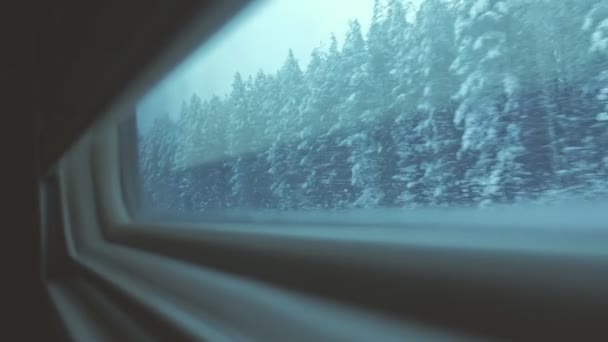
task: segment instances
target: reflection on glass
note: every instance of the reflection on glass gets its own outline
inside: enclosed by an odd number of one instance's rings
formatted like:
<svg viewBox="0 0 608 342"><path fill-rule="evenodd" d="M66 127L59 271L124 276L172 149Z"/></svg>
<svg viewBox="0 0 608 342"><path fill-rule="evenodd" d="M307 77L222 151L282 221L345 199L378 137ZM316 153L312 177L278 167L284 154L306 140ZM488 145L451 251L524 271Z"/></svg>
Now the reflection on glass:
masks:
<svg viewBox="0 0 608 342"><path fill-rule="evenodd" d="M530 0L322 1L271 1L255 7L199 52L139 104L140 166L147 207L180 212L196 212L241 209L315 210L320 209L485 206L523 202L545 203L570 198L598 199L608 195L608 2L601 0ZM219 77L229 69L229 77Z"/></svg>

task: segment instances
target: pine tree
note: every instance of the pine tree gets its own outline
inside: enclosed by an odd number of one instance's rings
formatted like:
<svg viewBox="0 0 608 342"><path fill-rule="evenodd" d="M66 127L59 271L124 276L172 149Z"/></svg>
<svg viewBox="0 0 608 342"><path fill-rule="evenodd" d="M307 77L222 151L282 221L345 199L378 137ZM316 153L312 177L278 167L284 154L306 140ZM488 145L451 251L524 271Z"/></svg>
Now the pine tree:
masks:
<svg viewBox="0 0 608 342"><path fill-rule="evenodd" d="M256 166L259 171L255 186L256 192L259 193L257 207L262 208L277 208L279 199L272 191L272 186L274 181L273 174L273 161L276 161L276 152L274 147L278 146L276 141L281 133L276 125L276 118L281 107L279 100L276 95L278 91L279 86L275 75L269 75L259 71L256 77L254 93L257 98L257 122L256 126L261 138L256 155Z"/></svg>
<svg viewBox="0 0 608 342"><path fill-rule="evenodd" d="M196 192L194 185L196 181L194 166L200 162L200 150L197 148L201 145L199 140L201 127L203 123L202 112L202 99L195 93L191 95L189 102L182 104L182 110L179 118L177 122L178 128L178 139L172 171L178 178L178 209L189 212L198 210L199 206L197 202L199 199L194 196Z"/></svg>
<svg viewBox="0 0 608 342"><path fill-rule="evenodd" d="M275 98L280 107L273 120L272 126L269 132L274 139L267 153L267 160L270 167L269 171L272 183L271 188L280 209L295 209L302 200L303 192L301 188L305 176L298 172L299 153L290 147L297 139L300 128L299 123L303 120L301 114L301 102L306 96L307 89L303 74L292 51L290 49L287 59L277 74L276 81L278 85L278 92Z"/></svg>
<svg viewBox="0 0 608 342"><path fill-rule="evenodd" d="M339 146L347 148L349 152L348 161L351 173L350 182L354 192L348 195L355 196L348 200L353 207L373 207L378 205L384 196L379 182L380 180L378 155L382 148L381 144L375 139L374 130L378 128L378 123L382 108L375 100L372 81L369 71L367 47L362 35L360 24L356 21L351 21L342 52L345 77L350 76L349 81L344 90L348 95L340 107L339 123L345 135L343 139L339 142Z"/></svg>
<svg viewBox="0 0 608 342"><path fill-rule="evenodd" d="M331 74L332 70L329 66L327 53L318 48L313 51L305 76L309 90L308 95L303 102L301 115L307 118L308 125L302 132L305 139L301 141L304 145L298 146L306 149L299 164L302 170L306 170L307 175L302 185L303 194L309 208L323 208L327 196L322 191L321 182L326 181L328 176L324 173L328 160L324 158L330 156L319 152L327 152L329 142L326 133L334 123L335 113L335 106L337 102L337 97L335 93L335 75Z"/></svg>
<svg viewBox="0 0 608 342"><path fill-rule="evenodd" d="M175 156L177 145L177 126L168 118L168 114L154 119L150 129L142 135L140 142L140 169L142 180L144 208L150 208L163 211L177 210L177 188L173 172Z"/></svg>
<svg viewBox="0 0 608 342"><path fill-rule="evenodd" d="M419 57L421 40L423 36L421 31L414 24L402 23L403 27L402 35L394 32L392 44L395 48L394 73L396 83L391 91L392 99L389 110L394 112L395 118L391 120L390 139L395 155L396 169L390 173L391 180L397 191L391 203L397 206L414 207L425 203L422 194L422 179L424 175L424 138L418 128L424 119L425 113L417 109L417 103L422 95L423 85L422 61Z"/></svg>
<svg viewBox="0 0 608 342"><path fill-rule="evenodd" d="M589 77L589 62L585 52L589 49L582 28L584 15L589 9L590 1L565 0L560 2L542 1L528 3L517 15L521 21L520 26L528 22L526 34L520 34L517 40L520 44L514 51L528 51L528 54L514 52L511 57L516 65L522 65L521 87L529 94L522 106L526 113L522 121L524 137L524 145L527 151L524 161L532 172L525 186L532 193L550 192L552 197L557 197L555 193L570 193L582 191L586 182L582 176L590 171L584 171L589 165L588 155L584 152L587 128L592 122L588 114L589 107L588 98L580 84L581 80ZM537 20L540 16L546 20Z"/></svg>
<svg viewBox="0 0 608 342"><path fill-rule="evenodd" d="M588 127L586 137L584 138L588 169L592 168L593 172L588 172L587 180L590 184L588 192L594 197L605 198L608 194L608 69L608 3L601 1L594 4L585 17L583 27L583 32L590 35L587 59L590 65L590 70L593 75L592 79L586 86L587 93L593 96L594 103L590 112L593 113L587 118L592 120Z"/></svg>
<svg viewBox="0 0 608 342"><path fill-rule="evenodd" d="M203 102L195 93L184 104L175 122L167 117L159 118L141 138L142 183L149 194L145 200L158 208L182 211L202 211L232 208L284 210L469 205L475 206L568 196L599 198L608 194L608 4L597 0L456 0L425 0L412 23L408 21L408 7L400 0L378 0L374 2L371 24L365 39L358 21L351 21L342 50L332 35L328 49L316 48L304 73L291 50L278 73L270 75L262 72L245 80L237 73L230 94L224 98L214 97Z"/></svg>
<svg viewBox="0 0 608 342"><path fill-rule="evenodd" d="M424 156L424 175L420 181L419 198L432 206L449 204L460 197L459 184L463 176L463 170L457 167L456 154L459 148L460 140L460 135L454 124L454 107L450 98L457 90L457 79L449 71L449 67L456 57L454 34L455 15L449 4L441 0L427 0L422 4L417 16L417 28L420 39L418 47L415 51L421 72L420 77L424 86L417 104L417 111L424 113L424 119L415 127L416 133L424 137L425 144L420 146L421 152Z"/></svg>
<svg viewBox="0 0 608 342"><path fill-rule="evenodd" d="M226 189L223 169L225 154L225 106L216 95L209 100L202 103L201 126L198 133L197 144L197 154L201 156L200 161L195 167L195 181L193 185L194 199L196 206L194 210L202 212L220 209L224 208L225 195Z"/></svg>
<svg viewBox="0 0 608 342"><path fill-rule="evenodd" d="M250 197L253 193L252 188L249 166L250 162L249 154L253 152L250 148L251 138L254 134L253 129L253 114L249 109L250 84L244 81L240 73L236 73L232 85L232 90L227 100L227 104L229 128L227 131L226 138L228 143L227 152L231 171L229 181L231 191L228 201L228 206L244 209L252 206Z"/></svg>
<svg viewBox="0 0 608 342"><path fill-rule="evenodd" d="M458 49L458 56L451 67L455 74L462 77L462 83L455 97L460 103L455 113L454 121L463 131L461 146L459 154L462 163L472 165L465 174L466 182L463 194L466 200L475 203L489 204L500 201L504 190L503 180L492 176L504 173L500 169L508 166L498 162L498 155L507 153L500 150L519 151L519 149L495 144L497 140L508 141L518 145L517 141L520 137L506 139L508 126L516 123L517 102L519 82L517 75L513 73L508 54L511 38L509 28L513 21L510 11L512 8L504 1L495 1L481 0L471 1L466 0L457 3L456 38ZM508 159L512 162L518 162L518 157ZM511 132L520 132L516 129Z"/></svg>
<svg viewBox="0 0 608 342"><path fill-rule="evenodd" d="M318 49L314 51L311 61L307 69L306 77L310 91L303 110L306 115L310 115L315 122L313 130L318 136L312 140L309 150L311 151L307 162L311 167L304 184L307 196L315 208L334 208L344 206L349 193L350 173L346 166L349 152L346 147L337 146L342 139L346 135L345 116L341 114L342 103L346 97L344 90L349 81L349 77L344 77L344 66L341 52L339 51L336 37L332 34L330 38L330 44L327 52Z"/></svg>

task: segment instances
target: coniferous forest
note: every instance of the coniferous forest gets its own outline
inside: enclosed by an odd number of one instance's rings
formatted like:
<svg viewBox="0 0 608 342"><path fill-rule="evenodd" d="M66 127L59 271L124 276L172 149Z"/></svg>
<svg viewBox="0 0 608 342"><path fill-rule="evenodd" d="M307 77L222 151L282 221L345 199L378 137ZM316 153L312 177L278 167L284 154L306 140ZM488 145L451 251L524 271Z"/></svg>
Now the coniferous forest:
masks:
<svg viewBox="0 0 608 342"><path fill-rule="evenodd" d="M608 196L608 0L426 0L416 11L414 20L406 20L411 9L401 0L376 0L370 27L364 28L356 21L350 22L346 37L329 37L326 46L313 50L308 66L301 66L290 50L282 67L275 73L260 72L247 78L236 73L230 93L222 97L201 98L196 94L185 94L181 114L158 117L147 132L139 132L140 168L145 203L153 208L182 212L197 212L227 209L272 209L287 210L480 206L525 202L550 202L564 198L599 199Z"/></svg>

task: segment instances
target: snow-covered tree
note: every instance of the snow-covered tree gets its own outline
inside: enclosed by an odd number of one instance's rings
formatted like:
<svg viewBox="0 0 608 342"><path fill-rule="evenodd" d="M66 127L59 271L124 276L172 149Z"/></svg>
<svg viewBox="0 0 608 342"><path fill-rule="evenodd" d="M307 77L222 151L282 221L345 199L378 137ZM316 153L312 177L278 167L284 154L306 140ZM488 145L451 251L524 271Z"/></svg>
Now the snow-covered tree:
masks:
<svg viewBox="0 0 608 342"><path fill-rule="evenodd" d="M177 210L177 195L178 191L176 181L173 173L175 156L177 145L177 128L174 122L169 119L168 115L163 115L154 119L151 128L140 137L139 146L139 160L142 190L142 198L146 207L150 207L159 210Z"/></svg>
<svg viewBox="0 0 608 342"><path fill-rule="evenodd" d="M296 141L303 119L301 115L302 102L306 95L307 90L304 75L292 51L290 49L287 59L277 74L276 79L277 85L276 102L279 106L272 119L272 123L268 130L268 134L274 138L266 154L267 161L269 165L269 173L271 177L271 191L276 198L279 209L296 209L304 193L301 186L304 182L298 171L298 166L300 153L290 147L289 143Z"/></svg>
<svg viewBox="0 0 608 342"><path fill-rule="evenodd" d="M423 163L424 173L420 181L419 196L430 205L439 205L450 204L459 194L459 181L463 174L463 169L457 167L456 155L460 142L460 134L454 125L454 106L450 96L458 90L457 78L449 71L450 65L456 57L456 51L454 33L455 14L450 3L443 0L427 0L422 4L418 14L416 29L420 38L416 51L418 65L421 71L420 80L422 90L415 109L422 114L423 118L415 127L416 134L424 136L424 141L419 153L425 157Z"/></svg>
<svg viewBox="0 0 608 342"><path fill-rule="evenodd" d="M182 104L182 109L179 117L177 121L178 129L177 148L176 146L175 158L172 171L178 179L178 209L185 211L192 211L200 209L197 198L193 197L197 193L193 191L195 182L195 176L192 169L195 164L199 162L201 141L199 140L201 136L201 128L204 124L204 120L202 110L202 99L196 94L192 94L189 101Z"/></svg>
<svg viewBox="0 0 608 342"><path fill-rule="evenodd" d="M608 2L595 0L425 0L414 17L406 0L375 0L369 30L364 33L358 21L351 21L341 48L333 34L328 44L313 50L309 65L302 71L292 50L277 73L258 72L254 77L237 74L228 96L202 99L189 93L180 113L160 118L140 137L142 180L149 204L162 209L192 211L227 209L323 209L468 205L477 206L533 200L547 201L571 196L594 199L608 196Z"/></svg>
<svg viewBox="0 0 608 342"><path fill-rule="evenodd" d="M348 162L350 169L350 184L353 189L351 206L358 207L373 207L378 205L384 196L380 183L379 154L382 150L382 143L376 139L375 132L379 127L379 122L382 118L383 102L377 101L378 97L370 94L378 94L374 87L370 73L373 68L368 53L367 47L361 31L361 27L358 21L351 21L342 52L345 77L349 77L349 81L344 90L346 97L340 108L339 122L344 133L338 145L347 148L349 152Z"/></svg>
<svg viewBox="0 0 608 342"><path fill-rule="evenodd" d="M508 167L503 162L498 162L498 156L506 154L502 149L513 152L520 150L515 147L495 144L499 140L519 145L519 137L505 137L520 130L511 129L509 134L507 127L512 124L517 125L516 121L519 91L519 79L513 70L509 55L509 49L513 39L510 29L514 22L512 14L512 3L507 1L473 0L463 0L457 4L457 19L455 25L455 35L458 48L458 56L451 66L454 73L462 78L460 87L454 98L460 102L455 112L454 123L463 130L459 155L462 162L470 165L465 175L466 180L464 196L468 201L487 204L496 202L504 190L501 183L504 181L493 176L504 172L498 168ZM507 159L511 162L517 162L517 157Z"/></svg>
<svg viewBox="0 0 608 342"><path fill-rule="evenodd" d="M196 174L196 180L191 191L197 193L194 200L197 207L197 211L205 211L221 209L225 207L226 195L231 193L226 184L226 178L223 171L224 161L226 150L226 126L225 117L227 113L226 107L219 97L215 96L202 104L202 118L203 122L199 134L199 151L200 159L198 164L194 166Z"/></svg>
<svg viewBox="0 0 608 342"><path fill-rule="evenodd" d="M233 206L241 208L247 208L251 206L249 197L252 193L248 154L252 151L249 149L253 132L252 122L254 114L250 112L248 105L249 105L250 85L244 81L240 73L236 73L232 85L232 90L227 100L228 120L228 128L226 132L227 150L227 154L230 159L229 164L231 172L229 180L230 188L230 195L229 206Z"/></svg>

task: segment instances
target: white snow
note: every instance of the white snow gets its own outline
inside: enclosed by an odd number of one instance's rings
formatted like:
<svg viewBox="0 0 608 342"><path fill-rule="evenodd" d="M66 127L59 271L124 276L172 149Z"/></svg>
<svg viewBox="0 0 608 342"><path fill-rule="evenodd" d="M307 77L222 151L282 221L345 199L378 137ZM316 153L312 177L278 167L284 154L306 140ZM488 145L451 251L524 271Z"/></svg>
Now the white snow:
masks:
<svg viewBox="0 0 608 342"><path fill-rule="evenodd" d="M471 18L475 18L482 14L483 13L489 10L490 5L490 1L488 0L477 0L470 9L469 14Z"/></svg>
<svg viewBox="0 0 608 342"><path fill-rule="evenodd" d="M372 189L366 188L358 199L355 201L354 206L366 208L372 208L377 207L378 204L383 197L382 192L376 189Z"/></svg>
<svg viewBox="0 0 608 342"><path fill-rule="evenodd" d="M508 95L513 95L517 93L519 88L519 82L517 78L513 75L506 75L503 79L503 83L505 91Z"/></svg>
<svg viewBox="0 0 608 342"><path fill-rule="evenodd" d="M590 52L608 52L608 19L604 19L597 27L595 31L591 36L591 43Z"/></svg>
<svg viewBox="0 0 608 342"><path fill-rule="evenodd" d="M497 3L496 3L494 7L495 7L496 11L502 14L504 14L508 13L510 7L508 1L501 1Z"/></svg>
<svg viewBox="0 0 608 342"><path fill-rule="evenodd" d="M351 169L351 185L360 185L362 182L361 176L362 170L362 165L360 163L354 164Z"/></svg>
<svg viewBox="0 0 608 342"><path fill-rule="evenodd" d="M463 20L460 18L458 18L455 23L454 30L456 40L460 40L467 26L468 26L471 24L467 21Z"/></svg>
<svg viewBox="0 0 608 342"><path fill-rule="evenodd" d="M498 58L499 57L502 55L501 49L498 47L491 49L487 52L486 57L481 61L483 62Z"/></svg>
<svg viewBox="0 0 608 342"><path fill-rule="evenodd" d="M593 24L593 20L592 20L591 16L587 16L584 21L582 28L583 31L587 31L591 28Z"/></svg>
<svg viewBox="0 0 608 342"><path fill-rule="evenodd" d="M473 50L478 50L482 48L483 44L483 37L478 37L480 38L476 39L473 45Z"/></svg>
<svg viewBox="0 0 608 342"><path fill-rule="evenodd" d="M608 112L604 112L597 114L596 119L598 121L608 121Z"/></svg>
<svg viewBox="0 0 608 342"><path fill-rule="evenodd" d="M423 92L424 96L429 96L431 93L431 88L428 84L427 87L426 85Z"/></svg>
<svg viewBox="0 0 608 342"><path fill-rule="evenodd" d="M343 140L339 143L339 146L343 146L352 147L355 142L359 140L364 140L366 136L365 133L357 133L349 136Z"/></svg>

